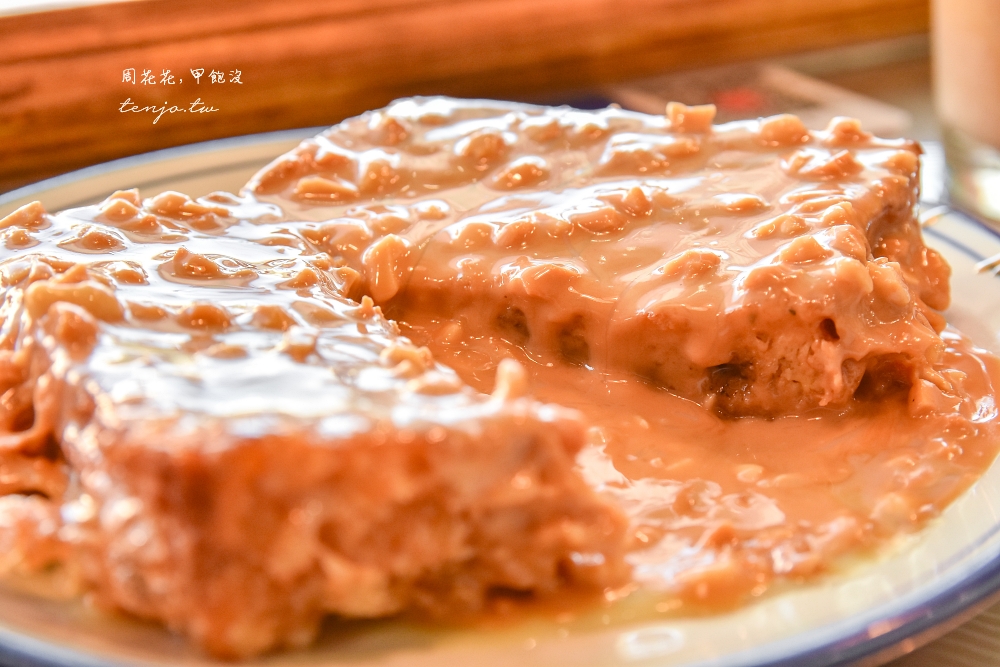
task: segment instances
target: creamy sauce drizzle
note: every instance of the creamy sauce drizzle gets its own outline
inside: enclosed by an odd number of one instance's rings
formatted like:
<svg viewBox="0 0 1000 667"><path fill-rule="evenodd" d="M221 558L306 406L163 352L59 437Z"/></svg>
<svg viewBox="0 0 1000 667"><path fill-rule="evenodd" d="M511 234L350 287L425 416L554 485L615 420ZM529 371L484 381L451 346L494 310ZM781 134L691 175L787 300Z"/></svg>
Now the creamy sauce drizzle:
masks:
<svg viewBox="0 0 1000 667"><path fill-rule="evenodd" d="M1000 379L1000 362L950 329L943 335L948 345L942 365L967 374L965 388L972 397L962 412L913 418L902 392L876 404L859 402L839 411L820 407L799 416L723 419L703 407L627 375L602 373L543 356L531 355L499 336L447 341L450 322L412 314L403 332L417 343L429 345L437 359L457 371L464 381L481 390L491 386L496 361L509 356L522 360L530 372L532 393L538 398L581 410L590 426L587 445L577 460L585 479L624 508L636 531L630 558L635 582L688 606L727 607L763 593L776 577L801 579L830 570L845 554L874 549L902 533L916 531L971 485L994 460L1000 439L994 391Z"/></svg>
<svg viewBox="0 0 1000 667"><path fill-rule="evenodd" d="M291 216L317 221L308 233L315 244L365 274L364 293L393 310L428 310L442 316L468 312L469 336L487 335L496 327L516 330L532 353L560 355L599 369L637 374L681 395L735 415L790 414L817 406L845 405L867 375L870 384L909 383L924 390L914 403L950 401L958 390L931 368L941 350L939 310L947 306L947 265L923 244L915 217L919 147L910 142L876 139L852 119L836 119L826 131L810 132L792 115L712 127L712 109L674 106L662 118L612 109L589 113L513 104L430 99L405 101L346 122L308 141L258 174L247 187L255 196L278 204Z"/></svg>
<svg viewBox="0 0 1000 667"><path fill-rule="evenodd" d="M296 428L332 438L365 435L388 424L411 437L450 428L478 436L492 419L515 437L524 423L571 433L578 423L573 412L520 399L526 388L536 399L577 410L589 430L577 463L586 482L622 507L632 523L632 583L688 606L726 607L763 593L775 578L801 579L828 570L843 555L873 548L932 519L988 467L1000 446L995 399L1000 363L944 325L948 268L922 241L914 211L918 147L874 138L842 118L824 132L809 132L792 116L712 128L709 109L673 107L662 119L610 109L594 113L436 99L407 101L347 122L307 142L257 175L241 197L219 193L194 201L172 192L144 201L134 192L116 193L100 206L51 215L29 205L0 226L4 284L13 296L4 303L3 352L10 368L6 435L23 460L42 452L56 420L82 461L99 467L97 436L83 428L95 413L172 437L212 423L232 441ZM30 365L19 349L43 346L62 374L101 397L81 418L31 400ZM504 358L521 360L529 377L494 377ZM70 304L47 318L53 330L36 339L30 329L55 303ZM44 492L56 498L67 488L63 478ZM399 323L412 346L374 306Z"/></svg>

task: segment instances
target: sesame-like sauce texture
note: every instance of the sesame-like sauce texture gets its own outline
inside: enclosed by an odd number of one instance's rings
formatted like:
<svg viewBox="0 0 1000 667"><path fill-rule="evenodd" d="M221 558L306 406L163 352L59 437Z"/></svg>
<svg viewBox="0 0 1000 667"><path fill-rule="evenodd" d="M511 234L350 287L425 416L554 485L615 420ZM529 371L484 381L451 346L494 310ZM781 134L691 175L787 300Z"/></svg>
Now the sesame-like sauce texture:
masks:
<svg viewBox="0 0 1000 667"><path fill-rule="evenodd" d="M761 593L775 576L801 577L825 570L840 557L920 526L975 480L997 454L996 359L947 327L938 311L947 307L949 266L923 242L914 212L919 194L919 145L874 137L852 119L836 118L824 131L810 131L793 115L712 126L713 108L671 104L662 118L611 108L595 112L425 98L405 101L338 125L277 160L250 181L256 196L317 221L328 250L365 273L368 291L413 339L475 388L488 389L499 360L517 357L529 371L534 396L580 410L590 428L580 462L585 479L624 506L636 527L634 579L697 604L724 605ZM414 206L434 213L415 225L402 221ZM351 236L339 231L359 219L365 222Z"/></svg>
<svg viewBox="0 0 1000 667"><path fill-rule="evenodd" d="M358 273L303 245L276 208L221 193L196 201L174 192L142 200L134 190L115 193L100 205L49 215L37 204L22 208L1 222L10 239L1 262L4 289L2 363L4 432L0 456L0 547L0 575L55 574L63 591L91 592L98 604L161 621L220 657L239 658L311 642L326 614L366 618L413 610L443 616L488 608L503 590L542 598L568 591L599 591L626 582L626 521L609 500L598 497L572 469L584 435L576 412L530 399L522 367L508 361L491 392L478 393L399 333L367 296L354 303L342 295Z"/></svg>
<svg viewBox="0 0 1000 667"><path fill-rule="evenodd" d="M675 609L728 607L762 595L776 578L802 579L830 570L846 555L870 551L936 516L990 465L1000 444L995 397L1000 363L946 324L949 267L923 241L914 213L918 194L919 146L872 137L851 119L835 119L825 131L809 131L793 115L713 126L713 108L671 104L664 116L429 98L405 100L339 124L264 167L239 195L217 193L195 200L173 191L144 199L135 191L117 192L98 205L52 214L32 203L0 221L2 442L0 454L0 543L12 545L0 572L28 572L61 562L108 604L179 628L218 656L239 657L311 641L322 615L381 616L411 609L481 609L490 596L587 586L615 599L640 587Z"/></svg>
<svg viewBox="0 0 1000 667"><path fill-rule="evenodd" d="M999 435L995 397L1000 365L994 356L972 346L954 330L946 330L942 366L960 375L967 398L957 409L913 417L903 393L876 403L857 401L846 410L819 408L787 417L724 419L701 406L624 374L596 372L527 355L500 335L449 341L450 320L418 317L403 328L414 341L427 343L436 357L476 388L490 385L496 358L515 357L526 365L535 397L580 410L589 426L586 444L577 460L586 481L622 506L633 525L635 539L629 561L636 585L667 594L666 608L725 608L763 594L776 578L804 579L833 569L847 555L871 552L902 534L913 532L933 518L981 475L997 456Z"/></svg>
<svg viewBox="0 0 1000 667"><path fill-rule="evenodd" d="M711 110L674 105L666 116L656 117L611 109L591 113L517 105L462 103L440 99L398 102L385 110L350 120L307 142L253 178L251 191L297 215L326 220L305 233L366 276L365 292L405 322L408 312L469 313L470 326L491 310L490 327L506 328L526 349L598 368L629 372L731 415L788 414L815 406L844 405L861 385L929 382L948 393L950 385L931 369L943 348L938 334L944 321L935 311L948 306L947 265L923 243L913 213L918 185L918 147L913 143L875 139L851 119L836 119L825 132L810 132L792 115L713 127Z"/></svg>

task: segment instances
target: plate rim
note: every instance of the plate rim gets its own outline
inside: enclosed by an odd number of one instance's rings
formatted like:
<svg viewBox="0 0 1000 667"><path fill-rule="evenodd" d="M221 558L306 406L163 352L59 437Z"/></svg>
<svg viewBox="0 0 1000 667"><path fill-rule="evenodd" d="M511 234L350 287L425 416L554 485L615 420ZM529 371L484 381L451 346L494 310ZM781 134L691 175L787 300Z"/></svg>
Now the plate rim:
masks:
<svg viewBox="0 0 1000 667"><path fill-rule="evenodd" d="M323 131L329 126L317 126L243 135L181 145L128 156L86 167L50 177L0 194L0 207L24 199L30 199L52 190L115 172L175 159L210 153L216 154L260 144L296 139L303 139ZM135 187L155 187L157 183L177 178L180 174L173 175L139 183ZM216 166L183 172L184 175L193 176L214 171L220 168ZM227 167L249 166L260 163L257 159L229 163ZM86 205L85 200L68 204L63 208L71 208Z"/></svg>

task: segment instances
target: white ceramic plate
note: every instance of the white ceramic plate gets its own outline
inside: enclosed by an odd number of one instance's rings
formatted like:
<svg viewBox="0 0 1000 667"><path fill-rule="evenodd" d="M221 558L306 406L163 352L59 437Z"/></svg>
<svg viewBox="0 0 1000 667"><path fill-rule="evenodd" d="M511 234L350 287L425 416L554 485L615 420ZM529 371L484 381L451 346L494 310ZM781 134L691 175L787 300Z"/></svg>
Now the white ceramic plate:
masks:
<svg viewBox="0 0 1000 667"><path fill-rule="evenodd" d="M789 588L736 611L708 617L605 623L599 611L568 629L548 622L528 621L500 630L426 629L398 622L331 624L318 646L308 651L272 656L260 661L269 665L329 665L423 667L454 665L539 667L553 665L607 667L632 665L746 667L778 666L823 667L856 663L877 665L934 637L990 604L1000 587L1000 464L994 464L985 476L921 533L901 541L888 555L807 585ZM21 665L202 665L215 664L157 626L96 614L75 603L52 602L8 590L0 590L0 662ZM119 188L139 187L146 197L171 188L196 196L220 189L236 191L255 170L314 131L303 130L213 142L140 156L88 169L0 196L0 216L35 198L51 210L93 203ZM953 268L953 303L948 318L980 345L1000 352L1000 279L974 269L977 262L1000 251L1000 237L967 218L949 212L927 229L927 241L943 253ZM928 183L927 191L940 192L939 183ZM938 171L928 164L930 177L937 178Z"/></svg>

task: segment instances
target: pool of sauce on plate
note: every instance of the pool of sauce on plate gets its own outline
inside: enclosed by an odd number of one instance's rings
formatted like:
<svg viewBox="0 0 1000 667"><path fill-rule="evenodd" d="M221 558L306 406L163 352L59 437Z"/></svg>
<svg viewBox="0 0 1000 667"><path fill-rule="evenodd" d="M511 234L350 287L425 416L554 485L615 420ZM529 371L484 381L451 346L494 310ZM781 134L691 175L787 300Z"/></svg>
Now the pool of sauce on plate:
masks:
<svg viewBox="0 0 1000 667"><path fill-rule="evenodd" d="M625 589L606 593L611 602L639 588L652 592L656 611L706 611L736 606L764 593L778 579L802 580L832 570L848 555L875 551L899 535L918 530L978 479L995 458L1000 442L994 389L1000 381L1000 361L951 329L943 335L948 347L940 365L961 371L970 398L956 413L911 416L905 390L875 402L857 399L844 410L818 409L783 418L722 418L710 410L630 376L605 373L528 353L498 336L450 340L445 333L450 321L405 313L404 333L432 350L436 360L456 370L464 381L483 391L492 386L497 360L512 355L529 369L532 392L538 399L578 409L589 425L588 442L577 461L586 480L623 507L635 527L631 555L634 583Z"/></svg>

